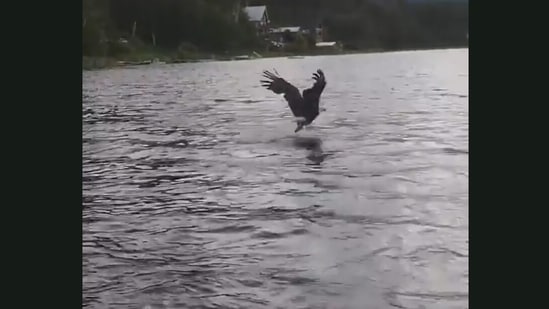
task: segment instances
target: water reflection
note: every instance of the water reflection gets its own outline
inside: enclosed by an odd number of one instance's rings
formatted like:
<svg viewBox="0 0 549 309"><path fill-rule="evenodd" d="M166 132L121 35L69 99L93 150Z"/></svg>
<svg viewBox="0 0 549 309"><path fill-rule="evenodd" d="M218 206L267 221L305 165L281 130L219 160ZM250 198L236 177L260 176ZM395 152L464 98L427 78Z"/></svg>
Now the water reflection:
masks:
<svg viewBox="0 0 549 309"><path fill-rule="evenodd" d="M297 136L293 138L293 145L299 149L305 149L307 152L306 158L315 164L319 164L323 162L327 156L324 152L322 148L322 140L317 137L307 137Z"/></svg>

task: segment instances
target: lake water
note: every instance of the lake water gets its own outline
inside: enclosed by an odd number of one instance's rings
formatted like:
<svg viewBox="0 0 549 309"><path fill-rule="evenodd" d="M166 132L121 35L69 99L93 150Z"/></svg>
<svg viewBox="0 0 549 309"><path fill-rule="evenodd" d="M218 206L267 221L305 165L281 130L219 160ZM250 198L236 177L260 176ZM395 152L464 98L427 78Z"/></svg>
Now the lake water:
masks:
<svg viewBox="0 0 549 309"><path fill-rule="evenodd" d="M372 54L307 57L303 59L274 58L244 61L142 66L83 73L83 304L89 308L468 308L468 48ZM261 71L273 68L300 89L312 86L312 72L323 68L328 83L320 101L325 110L311 126L295 134L295 122L283 98L260 87Z"/></svg>

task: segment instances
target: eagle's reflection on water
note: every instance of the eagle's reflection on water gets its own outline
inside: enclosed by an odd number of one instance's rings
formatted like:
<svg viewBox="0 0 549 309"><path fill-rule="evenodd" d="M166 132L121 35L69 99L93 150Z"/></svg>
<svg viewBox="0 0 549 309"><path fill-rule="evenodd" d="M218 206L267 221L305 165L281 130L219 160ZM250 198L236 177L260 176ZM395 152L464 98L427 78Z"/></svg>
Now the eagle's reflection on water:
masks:
<svg viewBox="0 0 549 309"><path fill-rule="evenodd" d="M293 139L293 145L298 148L306 149L308 152L306 158L315 164L319 164L323 162L327 156L324 152L322 148L322 140L317 137L302 137L298 136Z"/></svg>

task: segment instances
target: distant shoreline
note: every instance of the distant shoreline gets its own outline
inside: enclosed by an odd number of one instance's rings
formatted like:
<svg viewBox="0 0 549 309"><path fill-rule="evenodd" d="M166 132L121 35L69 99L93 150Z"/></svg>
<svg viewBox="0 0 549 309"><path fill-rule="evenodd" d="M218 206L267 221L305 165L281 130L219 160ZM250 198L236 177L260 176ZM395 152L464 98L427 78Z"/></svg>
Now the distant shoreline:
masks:
<svg viewBox="0 0 549 309"><path fill-rule="evenodd" d="M89 57L83 56L83 60L82 65L83 71L101 70L105 69L122 68L132 66L162 64L189 63L223 61L232 61L253 60L266 58L299 57L325 56L334 55L366 54L377 53L399 52L450 49L465 49L469 46L441 46L439 47L411 48L403 49L383 49L379 48L375 49L353 50L332 50L312 51L296 53L294 52L267 52L263 54L259 54L254 51L239 54L233 53L229 55L217 54L211 54L210 57L201 57L185 59L178 59L170 57L167 55L159 54L157 58L131 61L123 58L119 59L102 57Z"/></svg>

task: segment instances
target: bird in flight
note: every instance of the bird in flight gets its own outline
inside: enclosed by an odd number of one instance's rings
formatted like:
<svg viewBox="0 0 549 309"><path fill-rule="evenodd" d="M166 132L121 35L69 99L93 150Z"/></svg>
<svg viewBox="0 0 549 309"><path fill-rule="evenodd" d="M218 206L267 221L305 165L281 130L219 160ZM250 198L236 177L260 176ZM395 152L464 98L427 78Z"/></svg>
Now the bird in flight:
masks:
<svg viewBox="0 0 549 309"><path fill-rule="evenodd" d="M286 100L294 116L298 118L297 123L297 127L294 132L300 131L303 127L312 123L319 114L319 105L320 97L326 85L326 81L323 71L319 69L313 74L313 78L315 81L312 87L304 90L302 94L300 92L297 88L279 76L277 71L273 69L274 73L265 70L262 75L268 80L261 80L261 85L277 94L283 93Z"/></svg>

